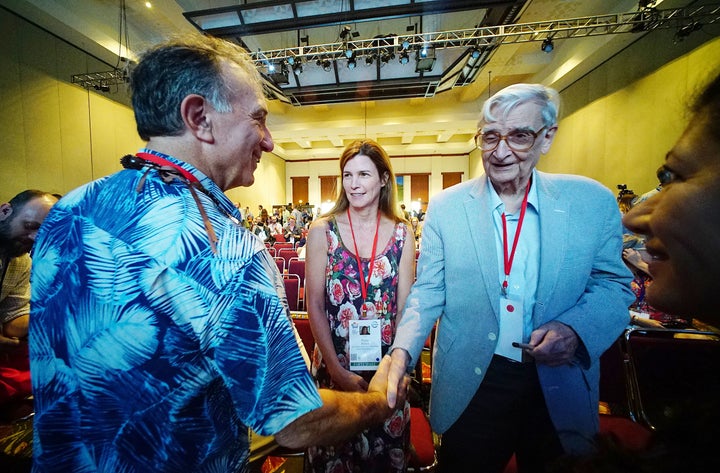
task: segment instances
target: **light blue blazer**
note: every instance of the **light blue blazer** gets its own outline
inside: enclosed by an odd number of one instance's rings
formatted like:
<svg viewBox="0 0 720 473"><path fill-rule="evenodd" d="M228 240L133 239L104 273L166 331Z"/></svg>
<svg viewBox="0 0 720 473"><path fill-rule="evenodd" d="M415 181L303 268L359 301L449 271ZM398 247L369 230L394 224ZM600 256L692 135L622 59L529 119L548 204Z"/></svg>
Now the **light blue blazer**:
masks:
<svg viewBox="0 0 720 473"><path fill-rule="evenodd" d="M629 322L628 306L635 298L630 288L631 274L621 259L622 241L620 213L612 192L597 182L584 177L536 172L534 183L537 187L540 234L540 264L536 303L533 314L534 329L554 319L572 327L580 338L581 345L577 352L577 363L560 367L536 365L550 415L567 453L586 453L598 428L599 357L618 337ZM439 320L434 347L430 409L430 419L434 430L439 433L446 431L464 411L481 383L497 344L500 286L496 239L487 192L488 178L482 176L444 190L430 201L424 223L417 279L410 292L393 347L406 349L414 360L418 359L425 341L435 322Z"/></svg>

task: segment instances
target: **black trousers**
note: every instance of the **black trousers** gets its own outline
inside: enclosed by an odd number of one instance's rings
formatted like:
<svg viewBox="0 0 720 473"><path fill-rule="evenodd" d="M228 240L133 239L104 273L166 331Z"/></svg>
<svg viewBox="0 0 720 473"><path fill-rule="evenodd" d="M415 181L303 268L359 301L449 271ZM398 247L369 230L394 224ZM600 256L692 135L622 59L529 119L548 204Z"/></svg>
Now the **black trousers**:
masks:
<svg viewBox="0 0 720 473"><path fill-rule="evenodd" d="M459 419L443 434L439 454L439 472L444 473L501 473L514 452L519 473L541 473L546 470L546 466L563 453L562 447L548 413L534 363L520 363L495 355L479 388L468 406Z"/></svg>

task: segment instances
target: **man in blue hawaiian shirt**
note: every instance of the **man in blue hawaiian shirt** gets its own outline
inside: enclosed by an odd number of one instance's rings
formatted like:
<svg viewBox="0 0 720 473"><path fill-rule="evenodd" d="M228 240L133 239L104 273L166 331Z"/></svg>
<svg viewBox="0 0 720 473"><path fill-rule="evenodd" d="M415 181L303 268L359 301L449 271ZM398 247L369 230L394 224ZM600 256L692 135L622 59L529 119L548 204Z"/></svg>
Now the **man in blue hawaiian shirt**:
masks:
<svg viewBox="0 0 720 473"><path fill-rule="evenodd" d="M71 191L49 215L36 240L30 330L31 373L36 404L34 471L181 472L245 471L248 455L248 427L262 435L274 435L279 444L292 448L331 443L381 421L391 413L386 400L387 358L365 394L316 390L296 341L279 274L263 243L240 225L240 213L222 191L239 186L250 186L261 155L273 148L259 75L248 55L235 45L208 37L196 36L166 43L147 51L132 74L133 104L139 135L148 142L146 148L121 160L126 169Z"/></svg>

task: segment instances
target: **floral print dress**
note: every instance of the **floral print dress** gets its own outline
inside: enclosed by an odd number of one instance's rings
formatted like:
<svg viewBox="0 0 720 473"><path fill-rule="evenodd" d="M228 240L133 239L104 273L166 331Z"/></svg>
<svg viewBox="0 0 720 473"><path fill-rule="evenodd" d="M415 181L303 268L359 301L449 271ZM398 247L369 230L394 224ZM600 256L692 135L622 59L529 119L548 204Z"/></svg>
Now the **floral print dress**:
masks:
<svg viewBox="0 0 720 473"><path fill-rule="evenodd" d="M402 252L408 233L407 224L397 223L392 237L383 250L376 256L368 286L368 301L363 305L357 259L341 240L336 221L333 217L328 222L327 238L328 242L328 259L326 268L326 313L335 350L342 366L347 370L350 364L349 341L349 322L360 318L381 320L382 328L381 336L382 354L386 354L394 339L396 329L398 268ZM409 447L409 403L401 407L380 426L366 430L346 443L331 447L311 447L306 456L306 471L329 473L354 472L406 472ZM335 388L317 345L313 353L312 373L320 388ZM367 277L370 260L362 257L362 274ZM356 372L369 381L375 371Z"/></svg>

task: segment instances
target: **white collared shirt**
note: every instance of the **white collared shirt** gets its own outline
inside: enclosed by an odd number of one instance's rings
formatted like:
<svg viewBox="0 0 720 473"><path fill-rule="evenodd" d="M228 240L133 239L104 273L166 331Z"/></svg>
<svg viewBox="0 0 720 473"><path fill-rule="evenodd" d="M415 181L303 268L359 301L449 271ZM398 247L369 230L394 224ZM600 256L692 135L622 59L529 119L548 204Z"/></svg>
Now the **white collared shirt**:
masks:
<svg viewBox="0 0 720 473"><path fill-rule="evenodd" d="M540 234L538 206L537 177L533 170L532 185L528 195L528 204L508 281L507 293L509 297L516 297L522 299L524 312L523 317L524 327L523 342L528 342L533 326L532 316L536 300L540 259ZM502 216L505 206L488 178L488 195L495 229L498 267L498 297L501 293L501 285L505 278L504 267L503 232ZM520 211L506 215L508 238L508 252L511 251L519 219Z"/></svg>

